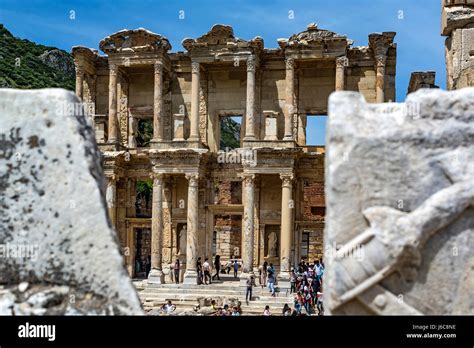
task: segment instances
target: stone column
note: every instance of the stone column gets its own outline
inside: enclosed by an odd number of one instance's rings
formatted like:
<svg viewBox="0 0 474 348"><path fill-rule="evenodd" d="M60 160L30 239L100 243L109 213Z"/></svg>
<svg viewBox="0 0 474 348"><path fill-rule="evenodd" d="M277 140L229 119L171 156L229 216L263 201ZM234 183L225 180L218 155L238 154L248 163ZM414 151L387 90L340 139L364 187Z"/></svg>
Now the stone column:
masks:
<svg viewBox="0 0 474 348"><path fill-rule="evenodd" d="M195 61L191 62L192 72L191 98L191 106L190 129L190 134L189 141L199 142L199 107L200 101L199 97L200 79L200 63Z"/></svg>
<svg viewBox="0 0 474 348"><path fill-rule="evenodd" d="M260 229L260 195L261 181L258 176L254 182L254 219L253 226L254 224L253 253L253 273L258 274L260 264L259 259L260 254L259 250L259 239L263 237Z"/></svg>
<svg viewBox="0 0 474 348"><path fill-rule="evenodd" d="M81 101L82 101L83 97L83 87L84 73L81 67L77 66L76 67L76 77L75 90L76 94Z"/></svg>
<svg viewBox="0 0 474 348"><path fill-rule="evenodd" d="M247 59L247 75L246 98L246 128L244 140L255 140L255 78L255 73L256 69L255 64L255 57L251 56Z"/></svg>
<svg viewBox="0 0 474 348"><path fill-rule="evenodd" d="M294 63L295 63L293 58L286 58L286 98L284 130L284 140L293 140L293 124L292 120L295 112L294 101Z"/></svg>
<svg viewBox="0 0 474 348"><path fill-rule="evenodd" d="M199 176L196 172L191 174L186 174L186 178L188 181L188 192L187 215L187 234L186 257L186 271L184 275L184 284L197 284L197 278L196 264L197 260L198 235L198 219L199 217L198 212L199 180Z"/></svg>
<svg viewBox="0 0 474 348"><path fill-rule="evenodd" d="M380 55L376 56L376 102L379 103L383 103L385 100L385 78L386 62L387 58L386 55Z"/></svg>
<svg viewBox="0 0 474 348"><path fill-rule="evenodd" d="M153 184L152 207L152 220L151 243L151 270L148 277L148 283L153 284L162 284L164 280L162 269L162 256L163 234L163 181L164 177L163 174L152 174Z"/></svg>
<svg viewBox="0 0 474 348"><path fill-rule="evenodd" d="M243 248L242 253L243 266L241 278L241 285L244 285L249 276L253 273L253 262L254 240L254 213L255 191L255 174L247 174L245 173L241 175L242 179L244 210L242 225L242 244Z"/></svg>
<svg viewBox="0 0 474 348"><path fill-rule="evenodd" d="M292 198L292 188L293 174L281 174L280 177L282 181L282 195L281 218L281 228L280 251L280 271L278 278L284 287L290 283L286 284L289 280L290 276L290 270L293 227L293 222L294 202Z"/></svg>
<svg viewBox="0 0 474 348"><path fill-rule="evenodd" d="M335 91L341 91L345 89L345 69L348 65L348 59L346 56L336 57L336 76L335 87Z"/></svg>
<svg viewBox="0 0 474 348"><path fill-rule="evenodd" d="M108 143L116 143L118 139L117 138L118 127L117 112L117 69L118 71L117 65L113 64L109 64L109 104L108 127Z"/></svg>
<svg viewBox="0 0 474 348"><path fill-rule="evenodd" d="M153 141L163 141L163 67L162 62L155 62L154 67L154 96L153 129Z"/></svg>
<svg viewBox="0 0 474 348"><path fill-rule="evenodd" d="M116 227L116 200L117 202L116 196L117 198L116 191L116 183L118 179L117 175L114 175L106 177L107 182L106 191L106 199L108 210L109 217L112 225L115 229Z"/></svg>

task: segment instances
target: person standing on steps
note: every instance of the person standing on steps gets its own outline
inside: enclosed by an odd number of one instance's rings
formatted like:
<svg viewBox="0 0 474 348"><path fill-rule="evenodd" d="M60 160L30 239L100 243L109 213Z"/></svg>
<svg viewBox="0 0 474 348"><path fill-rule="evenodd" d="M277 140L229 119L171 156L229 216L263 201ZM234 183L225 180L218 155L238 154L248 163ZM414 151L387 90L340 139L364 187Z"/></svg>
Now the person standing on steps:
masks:
<svg viewBox="0 0 474 348"><path fill-rule="evenodd" d="M201 261L201 257L198 257L196 264L197 276L197 284L200 285L203 283L203 275Z"/></svg>
<svg viewBox="0 0 474 348"><path fill-rule="evenodd" d="M270 262L270 266L267 269L268 276L271 274L269 273L275 274L275 269L272 262L271 264Z"/></svg>
<svg viewBox="0 0 474 348"><path fill-rule="evenodd" d="M234 272L234 278L237 278L238 276L238 270L239 266L237 260L234 260L233 266Z"/></svg>
<svg viewBox="0 0 474 348"><path fill-rule="evenodd" d="M147 259L146 257L145 266L146 278L148 278L148 276L151 270L151 255L148 255Z"/></svg>
<svg viewBox="0 0 474 348"><path fill-rule="evenodd" d="M232 267L232 261L230 260L228 260L225 267L227 274L229 274Z"/></svg>
<svg viewBox="0 0 474 348"><path fill-rule="evenodd" d="M178 284L179 284L180 265L180 261L177 258L174 264L174 269L175 283Z"/></svg>
<svg viewBox="0 0 474 348"><path fill-rule="evenodd" d="M214 264L216 272L215 275L212 276L212 280L213 280L217 277L218 280L220 280L220 276L219 276L221 264L220 263L220 255L216 255L215 258Z"/></svg>
<svg viewBox="0 0 474 348"><path fill-rule="evenodd" d="M264 261L261 271L261 275L260 282L262 289L266 286L267 280L267 269L268 265L267 261Z"/></svg>
<svg viewBox="0 0 474 348"><path fill-rule="evenodd" d="M293 268L291 271L290 278L290 283L291 287L290 288L290 294L295 293L296 291L296 281L297 277L295 272Z"/></svg>
<svg viewBox="0 0 474 348"><path fill-rule="evenodd" d="M209 284L212 284L211 273L211 267L208 261L208 258L205 258L205 262L203 264L204 280L204 284L207 285L208 285L207 281L209 278Z"/></svg>
<svg viewBox="0 0 474 348"><path fill-rule="evenodd" d="M247 305L249 305L249 301L251 301L252 297L252 289L255 285L256 286L254 277L252 274L248 280L247 278L246 285L246 301Z"/></svg>
<svg viewBox="0 0 474 348"><path fill-rule="evenodd" d="M270 268L269 266L268 277L268 287L271 293L271 296L274 297L275 297L275 287L274 289L275 281L275 275L274 271L271 270L272 264Z"/></svg>

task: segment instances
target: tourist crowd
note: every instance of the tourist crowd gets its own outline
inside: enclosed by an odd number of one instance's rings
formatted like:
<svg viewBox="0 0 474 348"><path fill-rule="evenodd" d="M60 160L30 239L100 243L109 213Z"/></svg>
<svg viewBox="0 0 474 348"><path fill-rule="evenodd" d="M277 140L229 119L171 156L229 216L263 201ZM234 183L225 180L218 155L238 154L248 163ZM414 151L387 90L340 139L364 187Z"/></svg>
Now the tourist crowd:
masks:
<svg viewBox="0 0 474 348"><path fill-rule="evenodd" d="M310 263L303 260L294 267L291 268L290 277L290 294L294 294L294 310L286 303L281 314L287 316L312 315L324 315L324 310L322 298L323 292L323 278L325 267L322 259ZM202 264L200 256L196 264L198 284L211 284L214 279L220 280L219 272L225 273L229 274L232 268L234 272L234 278L238 278L238 271L240 266L237 260L230 260L221 270L221 264L219 254L214 258L213 267L207 257ZM262 288L266 287L273 298L275 295L277 282L276 271L274 265L265 261L259 268L259 284ZM214 315L223 316L238 316L242 314L240 302L231 308L227 304L222 307L217 307L214 300L211 305ZM253 289L256 285L254 276L252 274L246 282L246 300L247 306L252 299L252 295ZM179 273L180 265L178 259L174 266L176 284L179 283ZM270 307L266 305L263 316L271 316ZM214 268L215 274L211 274Z"/></svg>
<svg viewBox="0 0 474 348"><path fill-rule="evenodd" d="M295 293L294 302L295 311L297 315L301 315L303 307L308 315L316 314L316 309L318 315L323 315L324 311L322 296L323 277L325 268L322 259L320 259L311 264L304 261L301 261L296 268L291 270L290 281L291 286L290 293Z"/></svg>

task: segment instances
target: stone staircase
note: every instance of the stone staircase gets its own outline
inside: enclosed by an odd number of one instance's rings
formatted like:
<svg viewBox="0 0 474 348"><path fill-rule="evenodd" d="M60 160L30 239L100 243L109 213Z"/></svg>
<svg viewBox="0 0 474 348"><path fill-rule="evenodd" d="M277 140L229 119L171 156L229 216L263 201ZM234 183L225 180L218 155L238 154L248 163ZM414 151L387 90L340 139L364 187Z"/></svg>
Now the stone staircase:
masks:
<svg viewBox="0 0 474 348"><path fill-rule="evenodd" d="M193 312L194 308L198 305L198 298L216 299L219 304L219 300L228 303L230 299L236 299L241 302L242 315L262 315L266 305L269 305L272 315L280 315L285 302L293 308L293 297L289 295L286 291L276 292L276 297L272 297L267 288L261 288L261 286L254 287L252 300L248 306L245 302L245 288L239 286L239 282L230 282L214 283L210 285L168 284L157 285L149 284L145 280L140 282L134 282L139 294L139 296L145 311L149 312L160 307L169 300L177 306L176 313Z"/></svg>

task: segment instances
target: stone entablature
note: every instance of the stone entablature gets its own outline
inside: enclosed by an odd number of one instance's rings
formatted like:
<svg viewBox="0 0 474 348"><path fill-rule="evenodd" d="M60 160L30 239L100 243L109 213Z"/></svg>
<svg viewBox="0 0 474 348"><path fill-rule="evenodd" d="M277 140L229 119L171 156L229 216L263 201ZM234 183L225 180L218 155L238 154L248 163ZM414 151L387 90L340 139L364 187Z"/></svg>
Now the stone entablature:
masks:
<svg viewBox="0 0 474 348"><path fill-rule="evenodd" d="M424 88L440 88L435 84L436 72L432 71L427 71L429 72L413 72L411 75L407 94L413 93L419 89Z"/></svg>

